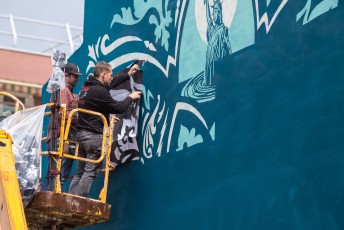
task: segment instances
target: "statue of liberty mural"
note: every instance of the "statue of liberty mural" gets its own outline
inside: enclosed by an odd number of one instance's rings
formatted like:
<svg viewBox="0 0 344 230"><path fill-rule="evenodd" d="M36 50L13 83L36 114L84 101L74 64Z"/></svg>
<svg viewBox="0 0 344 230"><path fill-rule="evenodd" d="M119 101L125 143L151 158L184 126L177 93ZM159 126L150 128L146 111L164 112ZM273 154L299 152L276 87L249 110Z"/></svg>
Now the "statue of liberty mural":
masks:
<svg viewBox="0 0 344 230"><path fill-rule="evenodd" d="M224 24L222 18L222 3L218 0L214 0L213 6L210 7L209 0L205 0L206 8L206 14L208 27L207 30L207 39L208 43L206 57L206 62L204 82L205 85L214 85L213 79L214 73L214 66L217 61L232 53L231 48L228 32L228 28ZM210 8L211 7L213 8L213 17L211 17Z"/></svg>
<svg viewBox="0 0 344 230"><path fill-rule="evenodd" d="M195 76L188 80L182 90L181 95L187 97L194 99L199 103L208 102L215 99L215 89L214 74L217 68L216 64L226 56L232 54L232 50L229 37L229 30L223 21L222 6L222 2L219 0L214 0L213 6L208 0L204 0L204 6L203 10L205 10L204 15L206 20L204 20L204 25L202 19L198 19L202 22L200 25L206 28L206 33L204 39L207 43L206 50L206 57L204 70ZM230 5L236 8L236 5ZM210 6L212 8L212 14Z"/></svg>

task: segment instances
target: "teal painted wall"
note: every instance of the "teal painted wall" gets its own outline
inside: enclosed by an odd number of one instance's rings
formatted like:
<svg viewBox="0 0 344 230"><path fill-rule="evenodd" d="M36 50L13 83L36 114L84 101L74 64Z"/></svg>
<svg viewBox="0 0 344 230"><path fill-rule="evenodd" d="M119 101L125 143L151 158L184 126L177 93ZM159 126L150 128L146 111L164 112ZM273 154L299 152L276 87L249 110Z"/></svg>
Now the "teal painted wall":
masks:
<svg viewBox="0 0 344 230"><path fill-rule="evenodd" d="M140 160L121 166L111 174L108 202L112 204L111 222L86 229L309 229L315 230L332 229L344 229L344 124L344 93L343 65L344 43L344 8L339 0L276 0L272 1L252 0L223 0L222 5L210 1L209 13L207 18L206 0L155 0L139 1L91 0L85 2L84 43L69 60L78 64L83 72L90 73L96 61L105 60L111 63L115 73L137 59L145 59L150 62L145 66L144 81L145 88L140 126ZM215 8L224 22L215 21L213 12ZM92 193L97 194L100 181L93 186Z"/></svg>

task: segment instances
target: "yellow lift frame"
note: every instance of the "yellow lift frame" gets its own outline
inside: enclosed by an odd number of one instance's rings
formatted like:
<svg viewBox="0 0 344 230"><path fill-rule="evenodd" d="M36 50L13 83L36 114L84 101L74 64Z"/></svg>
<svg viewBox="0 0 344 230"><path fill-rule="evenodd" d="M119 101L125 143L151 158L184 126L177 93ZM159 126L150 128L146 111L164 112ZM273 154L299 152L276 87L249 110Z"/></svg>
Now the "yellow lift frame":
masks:
<svg viewBox="0 0 344 230"><path fill-rule="evenodd" d="M56 160L56 170L60 171L63 157L74 159L80 161L99 163L105 160L104 177L104 185L99 195L99 201L62 192L60 184L60 175L56 176L54 192L38 192L24 211L23 206L20 196L20 191L15 168L15 163L12 148L12 140L9 134L0 129L0 193L1 223L0 221L1 230L8 229L12 230L17 229L67 229L77 227L90 225L107 221L110 219L111 205L106 203L108 185L109 171L114 168L110 166L110 156L112 141L112 135L114 126L118 119L117 117L111 116L109 126L105 117L101 114L96 112L83 109L75 109L70 112L65 129L66 113L66 105L61 105L59 111L61 114L60 137L59 144L57 152L43 152L40 154L52 157ZM100 158L96 160L89 159L78 156L78 143L68 140L68 136L72 119L72 116L76 113L85 113L98 116L104 121L102 150ZM75 145L76 151L76 155L71 155L66 152L70 144ZM4 92L0 92L0 95L11 95ZM18 102L18 109L20 104L24 110L24 105ZM15 100L19 100L12 95L10 96ZM54 106L51 102L47 107ZM48 111L46 115L51 114Z"/></svg>

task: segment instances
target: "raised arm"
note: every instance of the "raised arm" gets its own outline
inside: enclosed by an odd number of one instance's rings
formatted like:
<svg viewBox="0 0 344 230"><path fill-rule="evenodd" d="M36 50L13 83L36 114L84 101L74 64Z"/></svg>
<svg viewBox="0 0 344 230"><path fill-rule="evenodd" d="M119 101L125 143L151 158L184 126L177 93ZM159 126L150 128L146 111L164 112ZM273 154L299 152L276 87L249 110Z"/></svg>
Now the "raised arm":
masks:
<svg viewBox="0 0 344 230"><path fill-rule="evenodd" d="M205 0L204 2L206 7L206 16L208 25L212 25L212 19L210 11L210 7L209 0Z"/></svg>
<svg viewBox="0 0 344 230"><path fill-rule="evenodd" d="M123 82L128 79L128 77L132 76L139 70L139 66L136 64L134 64L129 70L127 69L122 70L119 72L113 75L113 79L111 83L109 88L111 89L119 85Z"/></svg>

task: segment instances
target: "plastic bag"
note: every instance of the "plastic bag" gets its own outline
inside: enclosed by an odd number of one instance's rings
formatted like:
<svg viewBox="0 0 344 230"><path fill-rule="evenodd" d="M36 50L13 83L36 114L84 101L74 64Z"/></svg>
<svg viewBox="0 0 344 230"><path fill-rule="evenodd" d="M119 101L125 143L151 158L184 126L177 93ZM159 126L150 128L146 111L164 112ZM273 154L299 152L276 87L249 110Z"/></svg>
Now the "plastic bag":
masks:
<svg viewBox="0 0 344 230"><path fill-rule="evenodd" d="M61 69L61 67L65 66L66 62L66 54L58 50L57 50L52 57L53 72L50 77L47 87L47 92L52 93L60 89L66 88L65 87L65 80L64 73Z"/></svg>
<svg viewBox="0 0 344 230"><path fill-rule="evenodd" d="M0 124L0 129L2 129L9 133L12 137L13 141L12 149L14 154L16 170L24 207L26 207L36 193L39 184L40 168L40 156L43 121L46 105L42 105L33 108L20 111L4 119Z"/></svg>

